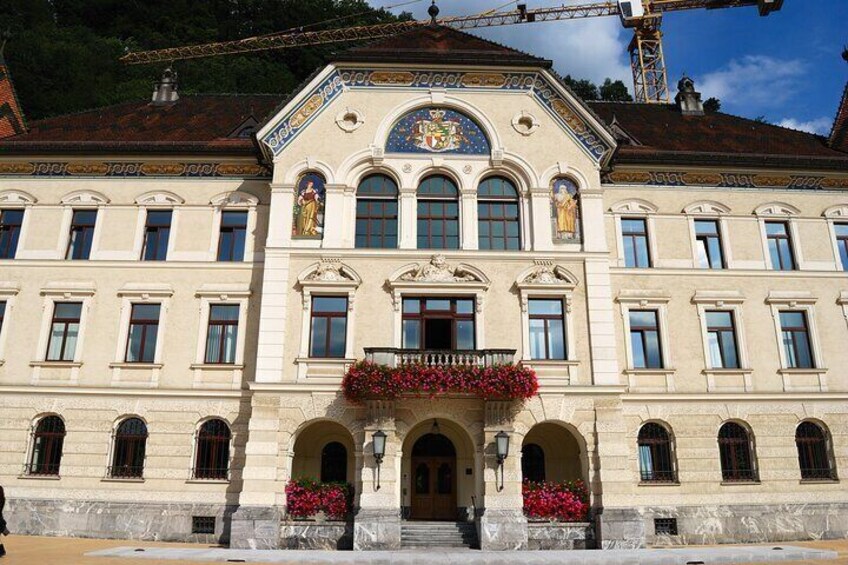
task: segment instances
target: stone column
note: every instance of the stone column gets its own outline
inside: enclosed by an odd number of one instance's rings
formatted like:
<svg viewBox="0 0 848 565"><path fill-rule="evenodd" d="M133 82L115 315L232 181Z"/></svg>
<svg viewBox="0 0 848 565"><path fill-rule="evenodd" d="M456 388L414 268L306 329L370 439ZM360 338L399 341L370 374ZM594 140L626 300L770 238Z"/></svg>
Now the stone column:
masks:
<svg viewBox="0 0 848 565"><path fill-rule="evenodd" d="M401 445L396 433L394 412L395 408L393 401L369 401L367 421L365 426L362 451L361 484L360 507L354 522L354 550L396 550L400 548L401 536L400 507L400 463L399 456ZM385 455L379 468L374 457L372 434L381 429L386 435Z"/></svg>
<svg viewBox="0 0 848 565"><path fill-rule="evenodd" d="M460 248L464 250L477 250L479 245L478 236L478 222L477 195L476 188L473 190L464 190L460 192Z"/></svg>
<svg viewBox="0 0 848 565"><path fill-rule="evenodd" d="M239 499L239 506L231 519L230 547L237 549L278 549L280 542L280 529L284 497L282 483L277 480L278 472L277 466L279 445L279 395L254 392L252 399L252 409L249 424L249 436L245 451L245 463L242 473L242 489Z"/></svg>
<svg viewBox="0 0 848 565"><path fill-rule="evenodd" d="M417 209L416 189L413 187L403 187L399 189L399 249L417 249Z"/></svg>
<svg viewBox="0 0 848 565"><path fill-rule="evenodd" d="M546 187L534 187L530 189L530 209L532 221L533 244L531 248L535 251L548 251L553 249L553 235L551 215L551 204L550 189Z"/></svg>
<svg viewBox="0 0 848 565"><path fill-rule="evenodd" d="M627 428L622 411L620 397L596 401L595 418L597 449L596 456L599 468L595 474L596 479L603 490L600 494L596 491L596 503L603 509L596 516L596 535L599 549L626 549L641 548L645 546L645 532L644 521L638 508L627 506L632 483L632 478L628 463L630 450Z"/></svg>
<svg viewBox="0 0 848 565"><path fill-rule="evenodd" d="M484 466L484 508L479 519L478 532L482 550L496 551L513 550L525 550L528 546L528 526L523 511L522 482L520 444L513 433L512 420L516 411L516 402L487 401L485 411L484 443L482 447ZM510 434L510 452L501 469L497 460L496 435L501 431Z"/></svg>

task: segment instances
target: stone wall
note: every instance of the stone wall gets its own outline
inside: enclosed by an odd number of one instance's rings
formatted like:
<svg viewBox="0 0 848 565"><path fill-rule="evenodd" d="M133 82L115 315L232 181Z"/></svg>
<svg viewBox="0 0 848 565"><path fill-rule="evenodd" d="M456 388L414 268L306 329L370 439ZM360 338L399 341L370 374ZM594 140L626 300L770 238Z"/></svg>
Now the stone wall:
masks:
<svg viewBox="0 0 848 565"><path fill-rule="evenodd" d="M529 522L528 527L528 550L561 550L594 549L595 545L594 526L590 523L563 523L541 522Z"/></svg>
<svg viewBox="0 0 848 565"><path fill-rule="evenodd" d="M342 522L338 521L304 520L285 520L281 526L280 545L281 549L295 549L302 550L306 549L325 550L349 550L353 548L353 521Z"/></svg>
<svg viewBox="0 0 848 565"><path fill-rule="evenodd" d="M237 507L206 504L152 504L67 500L9 499L4 514L10 531L15 534L70 537L184 542L214 544L228 544L230 536L230 518ZM215 517L215 534L192 534L192 516Z"/></svg>

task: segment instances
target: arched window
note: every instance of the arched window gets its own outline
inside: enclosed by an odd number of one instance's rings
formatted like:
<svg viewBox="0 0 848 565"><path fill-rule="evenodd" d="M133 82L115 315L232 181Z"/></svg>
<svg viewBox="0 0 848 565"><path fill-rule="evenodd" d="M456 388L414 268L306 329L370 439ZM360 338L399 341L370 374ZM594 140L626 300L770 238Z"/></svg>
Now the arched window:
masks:
<svg viewBox="0 0 848 565"><path fill-rule="evenodd" d="M452 180L442 175L436 175L424 179L418 187L417 196L418 200L417 211L417 248L422 249L459 249L459 217L458 188Z"/></svg>
<svg viewBox="0 0 848 565"><path fill-rule="evenodd" d="M64 422L56 415L43 417L36 426L33 435L33 445L28 474L33 475L59 475L63 444L66 433Z"/></svg>
<svg viewBox="0 0 848 565"><path fill-rule="evenodd" d="M228 478L229 448L231 433L227 423L219 419L212 419L205 422L198 430L195 466L193 475L195 479L211 479L224 480Z"/></svg>
<svg viewBox="0 0 848 565"><path fill-rule="evenodd" d="M142 478L148 433L146 424L140 418L130 417L120 423L115 432L113 455L110 476L117 478Z"/></svg>
<svg viewBox="0 0 848 565"><path fill-rule="evenodd" d="M795 437L802 480L836 480L836 472L830 454L830 448L827 433L820 425L806 420L797 427Z"/></svg>
<svg viewBox="0 0 848 565"><path fill-rule="evenodd" d="M390 177L380 174L375 174L367 177L361 181L357 190L357 202L355 248L396 248L398 241L398 189L396 184Z"/></svg>
<svg viewBox="0 0 848 565"><path fill-rule="evenodd" d="M491 177L484 180L478 187L478 236L479 250L520 250L520 243L519 199L517 189L512 182L502 177Z"/></svg>
<svg viewBox="0 0 848 565"><path fill-rule="evenodd" d="M330 442L323 447L321 454L321 482L327 483L332 482L347 482L347 449L340 442Z"/></svg>
<svg viewBox="0 0 848 565"><path fill-rule="evenodd" d="M674 468L671 439L665 427L656 423L647 423L639 430L638 441L641 482L677 482L676 473Z"/></svg>
<svg viewBox="0 0 848 565"><path fill-rule="evenodd" d="M719 429L718 440L722 473L722 479L729 482L752 481L757 481L757 474L754 464L754 453L752 441L748 430L740 424L732 422L727 422Z"/></svg>
<svg viewBox="0 0 848 565"><path fill-rule="evenodd" d="M545 463L545 457L543 449L538 444L530 443L522 447L522 455L521 462L523 479L527 481L538 482L542 482L546 480Z"/></svg>

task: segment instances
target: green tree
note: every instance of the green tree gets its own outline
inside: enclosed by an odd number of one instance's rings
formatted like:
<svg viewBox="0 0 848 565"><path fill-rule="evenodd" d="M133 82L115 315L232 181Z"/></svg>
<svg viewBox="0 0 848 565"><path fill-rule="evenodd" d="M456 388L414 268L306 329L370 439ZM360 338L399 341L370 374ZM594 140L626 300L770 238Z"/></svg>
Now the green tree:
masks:
<svg viewBox="0 0 848 565"><path fill-rule="evenodd" d="M605 101L620 101L629 102L633 100L625 84L620 80L613 81L609 78L606 78L600 89L600 98Z"/></svg>
<svg viewBox="0 0 848 565"><path fill-rule="evenodd" d="M568 87L581 99L589 101L600 99L600 94L597 85L586 79L575 79L570 76L572 75L566 75L563 80Z"/></svg>
<svg viewBox="0 0 848 565"><path fill-rule="evenodd" d="M721 102L718 98L714 97L709 97L703 104L704 109L706 113L715 113L720 111L721 106Z"/></svg>

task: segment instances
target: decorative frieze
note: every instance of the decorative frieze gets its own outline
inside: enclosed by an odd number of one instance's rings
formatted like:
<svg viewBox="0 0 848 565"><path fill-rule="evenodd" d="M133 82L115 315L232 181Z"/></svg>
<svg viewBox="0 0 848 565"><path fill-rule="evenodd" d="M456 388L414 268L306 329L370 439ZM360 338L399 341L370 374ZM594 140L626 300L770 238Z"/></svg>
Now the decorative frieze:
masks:
<svg viewBox="0 0 848 565"><path fill-rule="evenodd" d="M168 177L270 178L270 170L264 166L254 163L198 162L123 161L117 162L81 161L0 161L0 176L51 177L98 177L121 178Z"/></svg>
<svg viewBox="0 0 848 565"><path fill-rule="evenodd" d="M603 175L604 184L623 185L668 186L713 186L719 188L775 188L798 189L848 189L848 178L828 177L816 175L762 174L740 173L728 171L715 172L616 170Z"/></svg>

